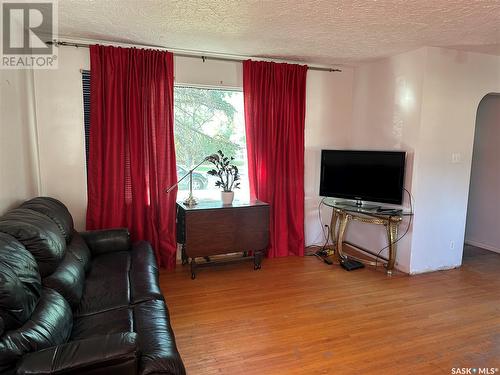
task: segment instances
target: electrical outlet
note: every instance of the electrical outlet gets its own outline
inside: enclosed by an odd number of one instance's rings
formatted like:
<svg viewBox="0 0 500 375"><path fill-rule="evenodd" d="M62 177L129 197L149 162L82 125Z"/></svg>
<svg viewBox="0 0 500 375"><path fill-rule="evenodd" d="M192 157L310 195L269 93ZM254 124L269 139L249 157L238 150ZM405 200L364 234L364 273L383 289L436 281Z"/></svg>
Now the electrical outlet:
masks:
<svg viewBox="0 0 500 375"><path fill-rule="evenodd" d="M451 162L455 164L463 162L462 161L462 154L458 152L455 152L451 154Z"/></svg>
<svg viewBox="0 0 500 375"><path fill-rule="evenodd" d="M450 241L449 247L452 251L455 247L455 242L454 241Z"/></svg>

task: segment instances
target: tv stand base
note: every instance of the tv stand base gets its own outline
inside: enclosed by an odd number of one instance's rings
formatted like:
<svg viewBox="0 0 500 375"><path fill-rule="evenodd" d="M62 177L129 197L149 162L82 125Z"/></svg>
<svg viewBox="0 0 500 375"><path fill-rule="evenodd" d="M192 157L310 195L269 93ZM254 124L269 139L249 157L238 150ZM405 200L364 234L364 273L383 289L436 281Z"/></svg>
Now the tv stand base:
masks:
<svg viewBox="0 0 500 375"><path fill-rule="evenodd" d="M347 256L343 253L343 244L346 243L350 246L375 258L373 261L357 258L353 256L348 257L366 264L375 266L378 264L385 264L386 271L388 276L392 275L396 259L397 249L397 238L398 228L402 218L400 211L385 212L369 212L366 210L344 205L336 202L335 204L326 204L333 208L330 229L331 233L331 237L335 247L335 255L337 260L340 264L349 260ZM344 237L349 221L357 221L363 223L385 225L388 242L388 258L382 256L378 253L368 250L344 240Z"/></svg>

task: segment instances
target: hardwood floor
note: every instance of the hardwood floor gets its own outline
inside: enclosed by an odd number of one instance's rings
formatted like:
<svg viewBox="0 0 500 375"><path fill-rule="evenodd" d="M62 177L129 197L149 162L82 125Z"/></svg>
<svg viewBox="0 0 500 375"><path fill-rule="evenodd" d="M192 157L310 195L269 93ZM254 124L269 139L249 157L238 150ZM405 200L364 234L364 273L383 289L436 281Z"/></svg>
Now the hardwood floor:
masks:
<svg viewBox="0 0 500 375"><path fill-rule="evenodd" d="M161 273L161 284L169 308L178 346L189 374L406 374L451 374L451 368L461 367L500 368L500 254L467 247L461 269L437 272L409 277L401 274L388 278L382 270L370 268L348 272L336 265L328 266L314 257L265 259L261 270L255 272L251 263L240 263L200 270L196 280L191 280L187 266L179 266L176 271Z"/></svg>

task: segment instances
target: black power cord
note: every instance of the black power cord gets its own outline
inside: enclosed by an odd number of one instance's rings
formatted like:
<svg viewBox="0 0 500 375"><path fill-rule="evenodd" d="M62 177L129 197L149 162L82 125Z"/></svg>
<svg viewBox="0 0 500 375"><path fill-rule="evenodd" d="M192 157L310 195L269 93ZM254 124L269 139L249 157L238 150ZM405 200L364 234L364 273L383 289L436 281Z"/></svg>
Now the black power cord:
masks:
<svg viewBox="0 0 500 375"><path fill-rule="evenodd" d="M330 239L330 232L329 227L330 226L326 225L325 226L327 229L327 233L323 247L319 250L312 254L325 263L329 265L333 265L333 264L332 260L328 258L328 253L326 252L326 248L328 244L328 240Z"/></svg>
<svg viewBox="0 0 500 375"><path fill-rule="evenodd" d="M325 255L327 254L324 254L326 248L328 244L328 242L330 238L330 229L328 225L324 225L324 226L327 230L327 233L323 247L316 253Z"/></svg>
<svg viewBox="0 0 500 375"><path fill-rule="evenodd" d="M318 206L318 216L322 231L325 242L327 242L329 237L329 233L327 234L325 234L324 227L325 229L325 224L324 226L322 218L321 213L321 206L323 205L326 198L327 197L323 197L319 203ZM322 247L324 248L326 245Z"/></svg>
<svg viewBox="0 0 500 375"><path fill-rule="evenodd" d="M398 242L403 238L405 237L408 232L412 222L413 214L413 202L412 204L413 197L411 193L405 188L404 189L408 195L409 199L410 207L410 213L406 216L410 216L409 221L408 219L408 224L405 231L402 236L401 236L393 242L384 247L378 252L376 257L375 260L375 269L377 268L379 259L382 251L390 247Z"/></svg>
<svg viewBox="0 0 500 375"><path fill-rule="evenodd" d="M333 262L326 256L328 255L325 251L326 247L328 246L328 242L330 238L330 233L329 226L324 224L322 219L321 212L321 207L324 203L326 197L323 197L320 201L318 205L318 218L321 225L321 228L324 239L324 243L322 247L318 250L313 253L307 254L310 256L315 256L319 259L323 261L325 263L332 266ZM326 229L326 234L325 231L325 227Z"/></svg>

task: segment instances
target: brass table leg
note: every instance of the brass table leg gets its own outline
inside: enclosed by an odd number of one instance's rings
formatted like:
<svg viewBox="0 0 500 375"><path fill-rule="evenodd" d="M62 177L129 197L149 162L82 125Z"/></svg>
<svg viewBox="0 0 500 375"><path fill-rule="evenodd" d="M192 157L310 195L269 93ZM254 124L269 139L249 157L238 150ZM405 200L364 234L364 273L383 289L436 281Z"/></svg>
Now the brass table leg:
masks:
<svg viewBox="0 0 500 375"><path fill-rule="evenodd" d="M338 233L336 249L336 257L339 262L346 259L347 258L343 253L343 240L345 232L349 218L349 215L345 213L342 213L339 215L340 217Z"/></svg>
<svg viewBox="0 0 500 375"><path fill-rule="evenodd" d="M389 251L388 262L386 266L387 275L392 275L392 270L394 269L396 254L396 246L397 246L395 242L397 238L398 228L398 223L391 219L386 227L387 231L389 244Z"/></svg>
<svg viewBox="0 0 500 375"><path fill-rule="evenodd" d="M383 248L388 248L388 258L383 257L386 271L388 276L391 276L395 265L397 249L398 226L402 220L402 215L388 215L366 212L359 213L348 209L337 207L334 205L330 205L333 209L330 224L330 232L334 248L334 253L336 259L339 263L349 258L343 253L343 245L345 233L350 220L364 223L382 225L386 227L388 246ZM369 254L373 257L378 257L381 253L375 253L356 245L345 241L351 246ZM350 255L354 259L362 263L376 266L378 259L371 261Z"/></svg>
<svg viewBox="0 0 500 375"><path fill-rule="evenodd" d="M334 250L334 253L336 253L337 239L337 225L338 213L334 210L333 209L330 225L330 234Z"/></svg>

